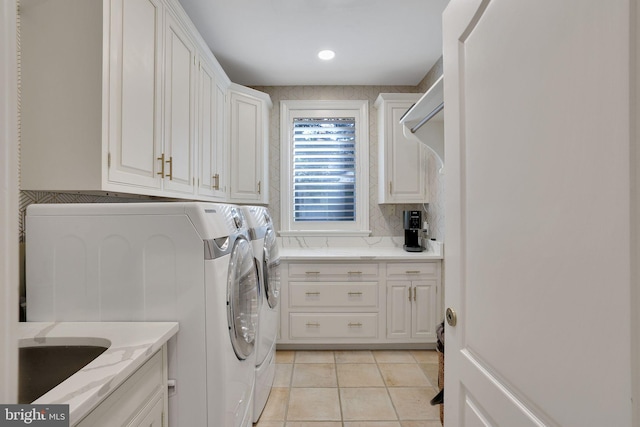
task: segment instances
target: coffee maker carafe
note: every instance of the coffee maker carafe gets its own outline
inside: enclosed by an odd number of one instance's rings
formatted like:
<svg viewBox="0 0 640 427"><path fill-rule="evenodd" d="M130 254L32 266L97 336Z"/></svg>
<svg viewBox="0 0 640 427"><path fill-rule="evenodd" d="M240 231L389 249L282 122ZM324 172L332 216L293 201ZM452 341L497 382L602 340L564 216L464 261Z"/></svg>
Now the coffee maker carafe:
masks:
<svg viewBox="0 0 640 427"><path fill-rule="evenodd" d="M422 220L421 211L415 211L403 211L403 219L405 238L404 250L410 252L420 252L424 250L421 246L419 234L422 227Z"/></svg>

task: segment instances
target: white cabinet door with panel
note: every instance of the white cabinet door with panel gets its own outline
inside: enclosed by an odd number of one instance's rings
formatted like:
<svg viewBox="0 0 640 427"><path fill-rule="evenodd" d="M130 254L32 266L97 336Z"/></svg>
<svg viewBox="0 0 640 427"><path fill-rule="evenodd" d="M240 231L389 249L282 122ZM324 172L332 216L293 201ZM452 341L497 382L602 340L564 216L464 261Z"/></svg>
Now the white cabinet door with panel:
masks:
<svg viewBox="0 0 640 427"><path fill-rule="evenodd" d="M427 152L424 146L416 140L405 137L403 133L403 127L399 122L401 118L412 105L420 98L422 94L404 93L380 93L374 105L378 109L379 165L378 175L379 179L378 203L427 203L429 199L427 177Z"/></svg>
<svg viewBox="0 0 640 427"><path fill-rule="evenodd" d="M270 98L267 94L235 84L231 84L230 91L230 198L232 202L268 204L268 163L269 111L272 106Z"/></svg>
<svg viewBox="0 0 640 427"><path fill-rule="evenodd" d="M435 331L440 311L439 297L441 262L436 262L424 263L387 263L387 338L391 339L416 340L427 342L436 342L436 336Z"/></svg>
<svg viewBox="0 0 640 427"><path fill-rule="evenodd" d="M111 52L109 64L109 99L108 181L157 189L162 187L162 179L157 173L158 165L156 159L162 151L161 128L161 76L163 4L158 0L117 0L111 2L110 40Z"/></svg>
<svg viewBox="0 0 640 427"><path fill-rule="evenodd" d="M225 137L225 107L226 89L229 83L221 74L216 72L216 67L204 58L200 57L199 61L198 76L198 122L197 143L198 147L197 182L197 195L209 196L217 200L226 200L227 194L227 177L226 173L227 153L227 145Z"/></svg>
<svg viewBox="0 0 640 427"><path fill-rule="evenodd" d="M161 170L162 175L165 179L164 186L167 191L188 194L194 194L194 179L193 166L195 143L195 56L196 48L188 33L173 14L168 9L166 15L164 56L165 60L164 75L165 88L164 97L164 139Z"/></svg>

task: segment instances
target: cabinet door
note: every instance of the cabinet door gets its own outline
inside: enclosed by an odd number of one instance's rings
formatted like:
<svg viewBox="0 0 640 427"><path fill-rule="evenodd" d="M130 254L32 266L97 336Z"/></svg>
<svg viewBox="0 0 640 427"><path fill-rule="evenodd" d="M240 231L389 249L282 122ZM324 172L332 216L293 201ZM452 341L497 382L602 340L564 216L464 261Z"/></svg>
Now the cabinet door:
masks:
<svg viewBox="0 0 640 427"><path fill-rule="evenodd" d="M190 194L194 193L193 153L194 149L194 117L195 97L194 80L195 46L183 28L172 14L168 10L166 14L165 47L165 73L164 112L165 125L164 132L164 188L169 191Z"/></svg>
<svg viewBox="0 0 640 427"><path fill-rule="evenodd" d="M214 171L217 128L216 115L216 88L215 75L212 69L206 63L201 61L199 65L198 74L198 93L199 97L198 110L198 172L197 191L199 195L215 196L217 184L217 179Z"/></svg>
<svg viewBox="0 0 640 427"><path fill-rule="evenodd" d="M163 395L161 392L153 401L148 404L148 412L141 414L132 420L128 427L164 427L164 406Z"/></svg>
<svg viewBox="0 0 640 427"><path fill-rule="evenodd" d="M413 307L411 317L412 338L435 338L436 314L436 298L437 280L412 281L413 293Z"/></svg>
<svg viewBox="0 0 640 427"><path fill-rule="evenodd" d="M229 141L227 138L227 110L226 106L227 94L227 88L220 79L216 79L215 96L215 139L212 175L216 177L216 192L216 196L225 199L228 197L228 177Z"/></svg>
<svg viewBox="0 0 640 427"><path fill-rule="evenodd" d="M231 184L230 198L233 200L261 202L262 198L263 184L263 133L262 112L263 106L261 101L236 92L231 92L230 106L231 120L230 138L231 146L231 166L230 170Z"/></svg>
<svg viewBox="0 0 640 427"><path fill-rule="evenodd" d="M418 141L407 139L404 135L399 120L411 105L411 102L390 102L385 111L387 115L387 128L385 134L386 142L385 159L387 175L387 186L386 190L388 194L387 202L402 203L428 203L426 163L426 150Z"/></svg>
<svg viewBox="0 0 640 427"><path fill-rule="evenodd" d="M407 339L411 337L411 306L412 304L410 291L411 287L411 282L407 281L387 281L387 338L400 338Z"/></svg>
<svg viewBox="0 0 640 427"><path fill-rule="evenodd" d="M116 0L111 3L111 12L109 78L109 140L109 156L108 181L160 189L162 184L161 177L157 174L159 163L155 160L161 154L161 84L162 8L159 0Z"/></svg>

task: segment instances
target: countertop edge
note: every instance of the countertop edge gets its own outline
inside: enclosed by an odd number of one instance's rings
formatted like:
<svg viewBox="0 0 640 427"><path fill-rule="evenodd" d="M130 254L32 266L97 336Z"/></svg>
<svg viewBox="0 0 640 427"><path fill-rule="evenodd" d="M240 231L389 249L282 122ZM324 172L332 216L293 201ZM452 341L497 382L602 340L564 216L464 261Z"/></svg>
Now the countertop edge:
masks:
<svg viewBox="0 0 640 427"><path fill-rule="evenodd" d="M170 339L179 331L178 322L20 322L18 329L19 340L33 340L41 345L46 345L46 339L75 338L100 338L109 340L112 344L106 351L66 380L33 402L33 404L69 404L70 426L75 425L92 411L130 376L156 353Z"/></svg>

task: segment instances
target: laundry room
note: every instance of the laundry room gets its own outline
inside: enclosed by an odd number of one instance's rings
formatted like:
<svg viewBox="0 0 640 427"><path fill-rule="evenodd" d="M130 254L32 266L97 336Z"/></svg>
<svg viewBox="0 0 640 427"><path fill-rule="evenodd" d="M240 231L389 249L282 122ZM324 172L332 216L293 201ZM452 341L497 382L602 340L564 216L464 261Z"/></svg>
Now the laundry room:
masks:
<svg viewBox="0 0 640 427"><path fill-rule="evenodd" d="M103 0L3 0L0 15L0 121L2 149L2 290L0 299L5 327L0 336L0 414L25 422L26 410L45 411L68 426L241 427L419 427L489 425L635 425L640 419L640 319L634 307L639 304L640 188L637 182L637 55L640 14L637 0L621 0L614 5L543 2L484 0L317 1ZM603 320L613 314L621 323L613 333ZM592 350L609 337L611 351Z"/></svg>

